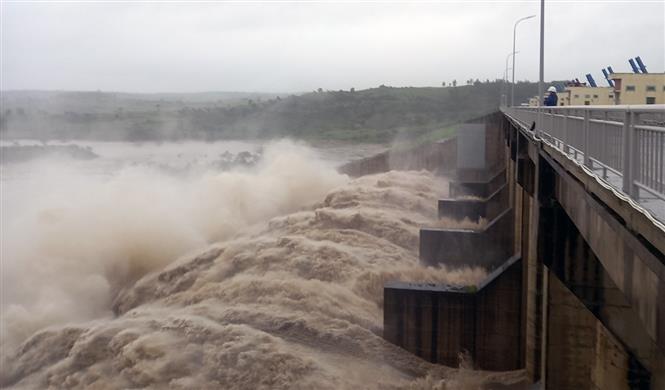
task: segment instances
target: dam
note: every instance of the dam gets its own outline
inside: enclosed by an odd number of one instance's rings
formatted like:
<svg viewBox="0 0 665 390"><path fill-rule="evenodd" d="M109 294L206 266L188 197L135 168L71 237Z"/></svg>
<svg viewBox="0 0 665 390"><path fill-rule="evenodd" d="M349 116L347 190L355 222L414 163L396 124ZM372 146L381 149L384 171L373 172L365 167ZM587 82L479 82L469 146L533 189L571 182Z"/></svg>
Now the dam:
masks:
<svg viewBox="0 0 665 390"><path fill-rule="evenodd" d="M9 292L30 291L3 313L1 386L11 388L258 388L375 388L572 389L662 389L663 293L663 232L658 197L662 190L662 108L558 108L543 113L529 109L506 109L460 124L456 137L383 153L342 166L311 158L311 149L282 141L264 147L263 162L253 170L223 171L208 175L177 176L150 166L129 167L83 188L74 186L81 176L61 177L59 189L67 201L76 189L76 204L45 203L23 231L27 240L9 240L6 249L22 257L2 275ZM58 194L58 190L32 192L34 196ZM105 223L89 225L91 216Z"/></svg>
<svg viewBox="0 0 665 390"><path fill-rule="evenodd" d="M483 266L489 274L480 284L465 287L427 284L416 281L385 283L384 288L384 338L429 362L456 366L461 353L470 354L477 369L496 371L524 369L530 383L544 389L665 389L665 203L665 109L664 105L639 106L507 108L460 125L457 138L439 142L437 148L447 150L448 159L440 160L434 169L452 175L448 198L438 200L439 215L445 226L420 228L420 263L450 267ZM427 158L437 154L426 150L413 161L402 161L402 166L433 169Z"/></svg>

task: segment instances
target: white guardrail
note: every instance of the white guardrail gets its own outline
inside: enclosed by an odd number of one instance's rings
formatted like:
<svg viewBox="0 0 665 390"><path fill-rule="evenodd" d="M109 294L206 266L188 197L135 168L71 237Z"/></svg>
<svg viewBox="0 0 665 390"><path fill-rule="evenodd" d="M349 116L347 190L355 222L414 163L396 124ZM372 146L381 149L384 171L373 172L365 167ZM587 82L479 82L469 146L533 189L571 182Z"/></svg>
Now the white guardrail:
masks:
<svg viewBox="0 0 665 390"><path fill-rule="evenodd" d="M528 129L534 129L537 135L553 144L563 152L586 166L612 185L619 188L635 200L640 201L640 197L657 198L665 202L665 104L655 105L532 107L519 107L503 108L504 114L521 123Z"/></svg>

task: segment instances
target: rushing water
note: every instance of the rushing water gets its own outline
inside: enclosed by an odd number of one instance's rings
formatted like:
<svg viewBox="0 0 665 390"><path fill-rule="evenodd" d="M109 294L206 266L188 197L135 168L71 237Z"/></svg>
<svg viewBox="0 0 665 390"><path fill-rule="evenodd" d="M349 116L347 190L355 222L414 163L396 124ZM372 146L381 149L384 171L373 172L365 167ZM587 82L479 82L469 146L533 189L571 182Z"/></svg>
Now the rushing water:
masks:
<svg viewBox="0 0 665 390"><path fill-rule="evenodd" d="M334 170L337 164L361 152L310 148L287 141L263 145L248 143L132 146L108 144L92 148L103 157L88 161L49 159L13 166L3 166L2 307L1 328L2 358L1 385L19 388L164 388L187 389L218 388L479 388L490 375L431 365L382 340L382 286L386 280L410 280L472 284L485 277L482 270L457 270L425 268L417 261L418 227L434 222L436 201L445 183L427 172L391 172L352 180ZM210 168L213 157L225 149L234 152L262 148L262 160L256 165L223 172ZM509 382L519 375L502 377Z"/></svg>

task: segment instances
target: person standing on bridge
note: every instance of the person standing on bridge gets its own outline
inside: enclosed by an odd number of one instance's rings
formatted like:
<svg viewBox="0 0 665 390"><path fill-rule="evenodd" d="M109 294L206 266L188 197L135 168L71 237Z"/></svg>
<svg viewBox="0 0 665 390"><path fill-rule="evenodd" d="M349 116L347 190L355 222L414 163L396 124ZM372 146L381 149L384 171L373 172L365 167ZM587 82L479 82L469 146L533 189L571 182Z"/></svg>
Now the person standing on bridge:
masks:
<svg viewBox="0 0 665 390"><path fill-rule="evenodd" d="M554 86L550 86L547 91L548 91L548 93L544 100L544 105L547 106L557 106L558 100L557 91L555 87Z"/></svg>

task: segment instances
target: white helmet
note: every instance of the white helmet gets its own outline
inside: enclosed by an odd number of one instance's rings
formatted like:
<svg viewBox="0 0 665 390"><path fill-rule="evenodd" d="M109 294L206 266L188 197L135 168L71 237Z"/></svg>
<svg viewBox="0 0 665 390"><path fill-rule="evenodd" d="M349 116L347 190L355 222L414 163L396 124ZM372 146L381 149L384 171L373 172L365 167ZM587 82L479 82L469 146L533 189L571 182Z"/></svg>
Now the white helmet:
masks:
<svg viewBox="0 0 665 390"><path fill-rule="evenodd" d="M557 90L554 86L550 86L547 90L549 92L557 92Z"/></svg>

